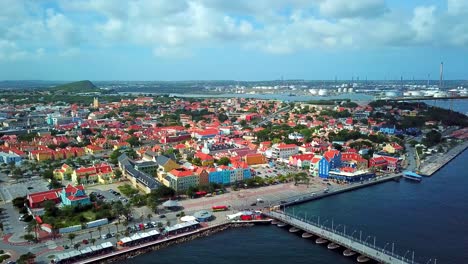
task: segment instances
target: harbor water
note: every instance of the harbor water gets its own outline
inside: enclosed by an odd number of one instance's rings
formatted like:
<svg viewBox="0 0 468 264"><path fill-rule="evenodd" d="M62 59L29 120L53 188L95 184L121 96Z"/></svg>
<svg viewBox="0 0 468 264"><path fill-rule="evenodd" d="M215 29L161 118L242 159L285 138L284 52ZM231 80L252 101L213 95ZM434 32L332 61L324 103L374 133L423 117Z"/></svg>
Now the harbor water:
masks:
<svg viewBox="0 0 468 264"><path fill-rule="evenodd" d="M315 219L320 214L320 221L330 227L333 219L334 227L341 231L346 227L346 233L359 237L359 230L363 230L362 239L373 243L374 235L378 245L391 251L391 243L395 242L395 251L410 258L415 250L415 262L428 263L429 259L437 259L437 263L467 263L468 255L467 247L468 243L468 193L465 188L468 184L468 174L465 163L468 158L467 150L429 178L424 178L420 184L402 179L400 182L389 182L299 205L289 209L300 215ZM342 250L329 250L324 246L315 245L314 239L302 239L299 234L288 233L287 229L281 229L275 226L257 226L249 228L234 229L205 238L178 245L128 260L121 263L198 263L202 264L217 263L235 264L242 262L278 264L288 263L339 264L356 263L355 259L341 256Z"/></svg>

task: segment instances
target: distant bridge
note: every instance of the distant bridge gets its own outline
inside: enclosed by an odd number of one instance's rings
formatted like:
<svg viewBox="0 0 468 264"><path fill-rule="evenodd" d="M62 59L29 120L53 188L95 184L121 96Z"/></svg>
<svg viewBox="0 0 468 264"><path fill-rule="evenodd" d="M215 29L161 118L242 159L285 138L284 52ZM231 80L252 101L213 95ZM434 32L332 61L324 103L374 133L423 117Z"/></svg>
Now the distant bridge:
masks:
<svg viewBox="0 0 468 264"><path fill-rule="evenodd" d="M451 96L447 97L398 97L381 99L378 100L393 101L424 101L443 100L452 100L456 99L457 100L461 100L468 99L468 96Z"/></svg>
<svg viewBox="0 0 468 264"><path fill-rule="evenodd" d="M407 256L410 251L407 251L403 257L395 253L394 252L394 244L387 248L389 244L388 242L384 248L380 248L375 245L376 241L375 236L372 243L367 241L371 236L367 236L363 241L361 232L359 238L354 237L354 232L350 235L346 233L346 228L341 225L330 228L320 224L320 220L316 223L304 218L281 212L274 211L264 212L265 215L291 226L318 237L325 240L325 243L333 243L339 245L360 255L358 258L358 262L366 262L361 259L366 258L372 259L380 263L393 264L418 264L414 260L414 250L409 259ZM340 226L345 230L339 233L338 229ZM427 263L431 263L430 259ZM438 261L434 260L434 264Z"/></svg>

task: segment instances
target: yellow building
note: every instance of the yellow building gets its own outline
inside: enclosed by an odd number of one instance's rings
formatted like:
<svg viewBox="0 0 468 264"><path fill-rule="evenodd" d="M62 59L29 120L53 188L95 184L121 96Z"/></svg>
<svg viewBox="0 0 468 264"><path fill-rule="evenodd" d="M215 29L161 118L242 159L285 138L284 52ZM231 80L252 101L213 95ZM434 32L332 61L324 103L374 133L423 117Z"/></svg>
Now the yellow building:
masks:
<svg viewBox="0 0 468 264"><path fill-rule="evenodd" d="M55 178L58 180L62 180L64 179L66 174L69 174L71 176L73 172L72 168L68 165L67 164L63 164L61 168L57 169L55 169L53 173Z"/></svg>
<svg viewBox="0 0 468 264"><path fill-rule="evenodd" d="M388 143L383 149L384 151L388 153L393 154L402 150L403 148L403 147L396 143Z"/></svg>
<svg viewBox="0 0 468 264"><path fill-rule="evenodd" d="M103 151L103 148L99 146L91 145L89 145L85 147L86 154L87 153L93 155L100 153Z"/></svg>

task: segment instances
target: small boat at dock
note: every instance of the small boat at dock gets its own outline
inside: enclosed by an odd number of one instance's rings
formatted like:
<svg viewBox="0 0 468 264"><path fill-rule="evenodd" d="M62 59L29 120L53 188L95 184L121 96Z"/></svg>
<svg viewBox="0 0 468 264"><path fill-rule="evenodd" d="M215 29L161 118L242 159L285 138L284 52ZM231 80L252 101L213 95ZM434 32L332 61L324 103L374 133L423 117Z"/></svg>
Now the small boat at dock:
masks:
<svg viewBox="0 0 468 264"><path fill-rule="evenodd" d="M281 228L281 227L285 227L287 224L282 222L278 222L277 226Z"/></svg>
<svg viewBox="0 0 468 264"><path fill-rule="evenodd" d="M371 260L367 257L363 255L359 255L361 256L358 256L357 261L359 263L364 263L369 261Z"/></svg>
<svg viewBox="0 0 468 264"><path fill-rule="evenodd" d="M403 173L403 177L406 179L412 180L414 181L421 182L422 178L423 177L418 174L414 172L410 171L406 171L404 172Z"/></svg>
<svg viewBox="0 0 468 264"><path fill-rule="evenodd" d="M349 249L346 249L343 253L343 255L347 257L352 256L356 254L357 253Z"/></svg>
<svg viewBox="0 0 468 264"><path fill-rule="evenodd" d="M309 238L313 236L311 233L306 233L308 232L302 234L302 238Z"/></svg>
<svg viewBox="0 0 468 264"><path fill-rule="evenodd" d="M289 230L289 232L294 233L300 231L300 229L296 227L291 227Z"/></svg>
<svg viewBox="0 0 468 264"><path fill-rule="evenodd" d="M328 242L329 241L323 238L317 238L315 242L317 243L315 244L324 244Z"/></svg>
<svg viewBox="0 0 468 264"><path fill-rule="evenodd" d="M329 243L331 244L328 244L327 248L331 250L333 250L340 247L338 244L334 243Z"/></svg>

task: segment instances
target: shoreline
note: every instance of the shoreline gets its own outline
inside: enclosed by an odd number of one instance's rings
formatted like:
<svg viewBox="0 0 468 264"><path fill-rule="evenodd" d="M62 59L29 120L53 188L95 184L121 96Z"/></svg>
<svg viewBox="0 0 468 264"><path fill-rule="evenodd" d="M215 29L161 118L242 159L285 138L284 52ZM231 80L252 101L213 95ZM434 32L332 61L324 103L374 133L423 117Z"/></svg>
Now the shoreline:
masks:
<svg viewBox="0 0 468 264"><path fill-rule="evenodd" d="M441 156L437 157L435 161L430 161L429 163L425 162L423 163L422 167L419 172L423 175L426 176L432 176L433 174L441 169L449 163L455 158L462 153L468 148L468 142L465 142L458 145L451 149L446 153L445 153Z"/></svg>
<svg viewBox="0 0 468 264"><path fill-rule="evenodd" d="M113 263L117 261L122 261L144 254L162 249L175 244L183 243L194 240L198 238L206 237L226 230L231 228L250 227L259 224L269 223L271 220L266 220L262 221L252 221L226 222L212 226L199 229L191 232L185 233L164 239L160 239L129 248L124 248L105 255L103 255L87 259L80 260L79 263Z"/></svg>

